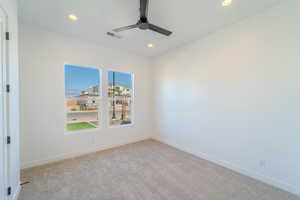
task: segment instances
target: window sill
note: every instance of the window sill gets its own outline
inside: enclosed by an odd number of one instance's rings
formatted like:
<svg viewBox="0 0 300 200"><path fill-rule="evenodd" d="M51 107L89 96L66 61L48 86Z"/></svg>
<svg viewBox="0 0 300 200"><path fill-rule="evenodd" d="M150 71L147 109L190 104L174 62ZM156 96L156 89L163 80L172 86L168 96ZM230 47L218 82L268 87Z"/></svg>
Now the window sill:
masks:
<svg viewBox="0 0 300 200"><path fill-rule="evenodd" d="M74 135L83 133L87 133L96 132L100 130L100 128L98 127L96 128L88 129L75 131L71 131L65 130L64 136L65 135Z"/></svg>
<svg viewBox="0 0 300 200"><path fill-rule="evenodd" d="M117 125L113 126L112 125L108 125L108 128L117 128L130 127L134 126L134 123L130 123L132 124L121 125Z"/></svg>

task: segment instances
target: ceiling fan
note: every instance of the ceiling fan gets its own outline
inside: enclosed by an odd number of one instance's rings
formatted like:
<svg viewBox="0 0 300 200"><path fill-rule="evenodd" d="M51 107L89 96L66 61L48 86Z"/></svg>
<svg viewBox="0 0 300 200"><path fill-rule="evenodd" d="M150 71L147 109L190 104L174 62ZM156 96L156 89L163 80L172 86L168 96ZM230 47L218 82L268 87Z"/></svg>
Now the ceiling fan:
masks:
<svg viewBox="0 0 300 200"><path fill-rule="evenodd" d="M163 28L159 27L148 22L148 6L149 0L140 0L140 17L139 21L135 24L132 25L119 28L113 29L114 32L119 32L136 28L138 28L142 30L150 30L164 35L169 36L173 33L172 32Z"/></svg>

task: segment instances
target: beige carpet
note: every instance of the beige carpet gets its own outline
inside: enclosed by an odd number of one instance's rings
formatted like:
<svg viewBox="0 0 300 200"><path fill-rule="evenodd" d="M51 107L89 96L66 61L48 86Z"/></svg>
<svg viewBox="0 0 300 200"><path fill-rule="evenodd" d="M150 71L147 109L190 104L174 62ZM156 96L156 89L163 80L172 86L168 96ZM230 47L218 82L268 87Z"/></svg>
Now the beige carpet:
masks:
<svg viewBox="0 0 300 200"><path fill-rule="evenodd" d="M86 156L57 163L46 166L29 169L22 172L22 181L30 181L30 184L23 185L20 200L300 200L300 198L288 193L257 181L196 157L155 141L151 140L145 141L113 149L92 154Z"/></svg>

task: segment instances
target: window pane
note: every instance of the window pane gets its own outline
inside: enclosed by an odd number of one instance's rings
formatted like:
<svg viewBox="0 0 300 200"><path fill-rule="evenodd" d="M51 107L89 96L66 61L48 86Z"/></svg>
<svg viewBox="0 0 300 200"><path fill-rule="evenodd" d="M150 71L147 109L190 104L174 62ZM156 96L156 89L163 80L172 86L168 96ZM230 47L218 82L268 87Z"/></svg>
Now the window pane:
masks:
<svg viewBox="0 0 300 200"><path fill-rule="evenodd" d="M117 72L109 71L108 74L108 88L109 110L109 123L111 126L120 125L124 125L131 124L132 122L132 115L133 91L133 87L132 74Z"/></svg>
<svg viewBox="0 0 300 200"><path fill-rule="evenodd" d="M100 84L100 71L97 69L77 66L69 65L65 65L65 92L67 108L67 131L75 131L95 128L99 126L99 112L100 108L99 106Z"/></svg>

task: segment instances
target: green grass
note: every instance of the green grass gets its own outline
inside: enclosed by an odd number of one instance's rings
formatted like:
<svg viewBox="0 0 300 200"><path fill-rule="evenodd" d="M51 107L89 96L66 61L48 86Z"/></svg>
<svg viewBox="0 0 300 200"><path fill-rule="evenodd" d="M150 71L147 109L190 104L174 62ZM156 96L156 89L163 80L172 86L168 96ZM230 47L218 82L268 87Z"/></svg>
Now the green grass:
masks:
<svg viewBox="0 0 300 200"><path fill-rule="evenodd" d="M95 128L97 127L89 123L85 122L80 122L78 123L68 123L67 126L67 130L70 131L75 131L88 129Z"/></svg>

